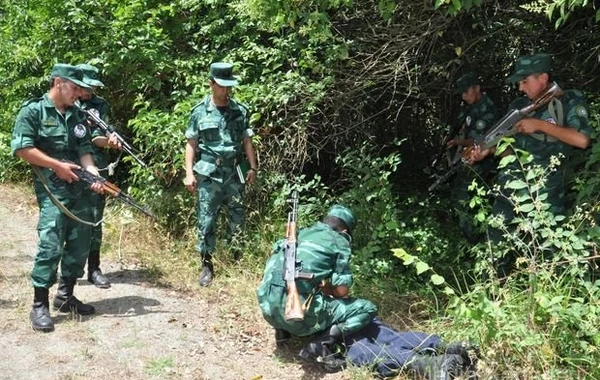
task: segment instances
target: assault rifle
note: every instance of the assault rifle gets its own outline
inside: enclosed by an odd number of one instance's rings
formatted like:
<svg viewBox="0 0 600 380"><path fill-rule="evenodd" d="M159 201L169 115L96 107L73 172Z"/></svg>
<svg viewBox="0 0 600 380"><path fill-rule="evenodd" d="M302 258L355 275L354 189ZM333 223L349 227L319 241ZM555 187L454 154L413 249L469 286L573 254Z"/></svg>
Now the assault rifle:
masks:
<svg viewBox="0 0 600 380"><path fill-rule="evenodd" d="M465 120L464 118L457 123L452 125L448 134L444 138L441 144L440 150L435 159L431 163L429 168L434 169L439 165L442 159L446 154L446 160L449 166L451 166L457 162L460 157L460 147L458 146L454 147L454 153L450 152L447 146L448 142L456 136L458 135L461 129L465 128ZM461 133L461 138L464 138L465 133Z"/></svg>
<svg viewBox="0 0 600 380"><path fill-rule="evenodd" d="M284 242L284 279L286 283L287 291L287 296L284 315L286 321L294 322L304 320L304 314L305 310L302 303L296 284L296 279L309 280L313 278L315 274L300 272L296 270L297 262L296 254L297 246L296 234L298 195L296 191L294 191L291 199L287 201L291 204L292 209L288 214L288 218L286 228L286 234Z"/></svg>
<svg viewBox="0 0 600 380"><path fill-rule="evenodd" d="M82 168L72 169L72 170L80 179L87 183L91 185L95 183L101 183L105 192L119 200L131 206L146 215L156 220L156 216L150 211L147 208L140 205L130 196L125 193L118 187L101 176L97 176L93 174Z"/></svg>
<svg viewBox="0 0 600 380"><path fill-rule="evenodd" d="M548 88L535 100L530 104L520 109L512 109L506 114L479 140L475 142L473 146L465 148L461 154L461 159L444 174L435 181L427 190L431 191L450 178L452 174L460 168L462 163L467 163L475 146L479 146L482 151L496 145L502 138L510 136L517 133L517 130L513 128L516 123L526 117L532 112L548 104L555 98L560 98L563 94L563 90L553 81Z"/></svg>
<svg viewBox="0 0 600 380"><path fill-rule="evenodd" d="M134 148L121 136L110 126L106 122L100 118L99 111L93 108L91 109L84 109L76 104L76 105L81 111L85 113L90 123L97 127L101 129L102 131L107 137L114 136L121 145L123 150L129 154L143 167L148 167L134 152Z"/></svg>

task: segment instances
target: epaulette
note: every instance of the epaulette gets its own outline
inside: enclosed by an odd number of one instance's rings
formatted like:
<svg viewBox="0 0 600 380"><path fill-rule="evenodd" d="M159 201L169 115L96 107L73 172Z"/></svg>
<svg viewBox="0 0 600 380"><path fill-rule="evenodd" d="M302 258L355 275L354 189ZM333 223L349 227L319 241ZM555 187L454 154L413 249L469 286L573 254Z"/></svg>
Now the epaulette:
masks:
<svg viewBox="0 0 600 380"><path fill-rule="evenodd" d="M572 89L564 91L564 92L562 99L561 100L564 104L568 104L572 101L578 101L584 99L584 96L582 92L578 90Z"/></svg>
<svg viewBox="0 0 600 380"><path fill-rule="evenodd" d="M43 100L43 97L34 97L26 100L22 103L21 107L25 107L30 104L35 102L39 102L39 101Z"/></svg>
<svg viewBox="0 0 600 380"><path fill-rule="evenodd" d="M104 98L95 94L94 95L92 98L92 100L96 103L108 103L108 101Z"/></svg>
<svg viewBox="0 0 600 380"><path fill-rule="evenodd" d="M234 99L231 99L231 101L240 111L244 116L245 117L249 114L249 110L248 106Z"/></svg>
<svg viewBox="0 0 600 380"><path fill-rule="evenodd" d="M191 112L192 112L197 108L202 105L206 105L210 98L211 97L207 95L204 99L192 107Z"/></svg>

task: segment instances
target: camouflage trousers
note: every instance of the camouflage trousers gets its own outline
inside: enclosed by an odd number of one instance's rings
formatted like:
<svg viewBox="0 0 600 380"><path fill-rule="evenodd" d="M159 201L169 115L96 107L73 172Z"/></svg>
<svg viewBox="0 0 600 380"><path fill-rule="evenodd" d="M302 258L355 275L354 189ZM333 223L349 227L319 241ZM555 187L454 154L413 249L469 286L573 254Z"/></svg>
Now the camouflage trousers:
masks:
<svg viewBox="0 0 600 380"><path fill-rule="evenodd" d="M309 336L323 331L333 325L338 325L344 334L349 334L360 330L371 322L372 318L377 315L377 307L369 300L354 298L334 298L326 296L319 292L315 295L313 300L305 314L303 322L287 322L284 317L286 293L286 287L272 285L267 299L258 299L261 306L265 301L270 304L269 313L262 313L268 323L276 329L283 329L297 336ZM263 311L268 309L262 307Z"/></svg>
<svg viewBox="0 0 600 380"><path fill-rule="evenodd" d="M37 227L39 240L38 249L31 274L32 283L34 287L50 288L56 281L58 267L60 263L61 277L78 278L83 276L85 263L89 254L91 233L91 227L76 221L67 216L53 203L45 189L36 180L35 187L37 200L39 208L39 218ZM81 189L75 190L80 185L62 185L59 189L55 188L53 194L68 210L80 219L87 221L91 221L90 209L88 199L84 197ZM74 191L65 190L68 187Z"/></svg>
<svg viewBox="0 0 600 380"><path fill-rule="evenodd" d="M103 219L103 215L105 207L106 201L105 195L99 194L94 192L90 190L86 190L86 195L91 208L91 221L98 222ZM102 222L98 226L92 227L90 248L90 252L99 252L101 247L103 233L102 226Z"/></svg>
<svg viewBox="0 0 600 380"><path fill-rule="evenodd" d="M222 207L225 206L227 210L227 240L237 248L240 247L239 236L243 228L245 213L243 205L243 196L245 186L237 181L235 176L230 176L221 182L212 179L204 176L199 176L197 183L198 204L197 215L198 243L196 247L197 251L203 255L213 255L216 245L216 226L219 213Z"/></svg>

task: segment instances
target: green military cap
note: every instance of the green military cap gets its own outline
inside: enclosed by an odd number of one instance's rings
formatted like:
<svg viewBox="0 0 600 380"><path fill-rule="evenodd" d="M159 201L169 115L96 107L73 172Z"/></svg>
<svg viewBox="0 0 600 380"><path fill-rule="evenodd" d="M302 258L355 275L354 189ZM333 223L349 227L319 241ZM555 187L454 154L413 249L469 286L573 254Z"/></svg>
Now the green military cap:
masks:
<svg viewBox="0 0 600 380"><path fill-rule="evenodd" d="M233 65L229 63L219 62L210 64L210 75L214 80L217 84L223 87L229 87L236 86L238 83L237 79L233 77Z"/></svg>
<svg viewBox="0 0 600 380"><path fill-rule="evenodd" d="M536 54L523 56L518 58L515 65L515 73L508 77L506 81L509 83L516 83L532 74L541 73L551 73L551 55L544 53L540 53Z"/></svg>
<svg viewBox="0 0 600 380"><path fill-rule="evenodd" d="M479 84L479 81L476 73L472 72L470 72L462 76L457 80L456 89L455 93L457 94L461 94L468 90L471 87Z"/></svg>
<svg viewBox="0 0 600 380"><path fill-rule="evenodd" d="M328 211L327 216L331 216L336 217L340 219L345 223L348 228L349 234L352 234L356 224L356 219L354 215L350 209L342 205L337 204L332 206L330 210Z"/></svg>
<svg viewBox="0 0 600 380"><path fill-rule="evenodd" d="M78 86L85 89L89 89L92 88L83 81L83 71L79 68L75 66L67 64L58 63L53 66L51 72L50 77L54 78L58 77L66 79L74 83Z"/></svg>
<svg viewBox="0 0 600 380"><path fill-rule="evenodd" d="M95 87L104 87L104 85L99 79L99 70L95 67L91 65L87 64L80 64L75 67L80 68L83 72L83 81L90 86Z"/></svg>

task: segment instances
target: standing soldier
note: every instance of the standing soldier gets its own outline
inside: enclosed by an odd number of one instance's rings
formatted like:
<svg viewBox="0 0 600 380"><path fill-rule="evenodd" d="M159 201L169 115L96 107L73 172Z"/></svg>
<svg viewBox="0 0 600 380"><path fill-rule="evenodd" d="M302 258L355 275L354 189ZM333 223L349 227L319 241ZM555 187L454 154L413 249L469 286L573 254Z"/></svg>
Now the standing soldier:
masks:
<svg viewBox="0 0 600 380"><path fill-rule="evenodd" d="M456 93L460 94L464 103L458 118L461 128L460 136L454 138L448 142L448 146L463 149L471 146L483 136L498 118L497 108L489 96L482 91L477 75L471 72L460 77L457 81ZM464 167L460 169L452 183L453 198L456 203L456 210L458 211L459 225L465 237L471 242L476 243L476 234L473 230L473 224L467 204L470 198L469 187L474 179L481 177L484 181L488 181L491 173L494 169L495 163L491 157L481 162L474 164L470 167Z"/></svg>
<svg viewBox="0 0 600 380"><path fill-rule="evenodd" d="M213 280L214 271L212 259L216 243L215 229L218 215L223 204L227 207L227 217L228 221L227 238L231 243L235 261L241 259L241 249L239 245L240 235L243 228L244 216L243 196L246 183L251 184L255 181L257 173L257 160L251 138L254 134L249 125L249 113L246 106L229 97L232 87L239 83L233 76L233 68L231 64L218 62L210 65L209 85L212 93L193 108L189 124L185 134L187 141L185 153L186 176L184 184L190 192L197 191L198 201L197 219L198 235L197 249L201 256L203 268L199 280L200 286L209 286ZM243 170L249 163L249 170Z"/></svg>
<svg viewBox="0 0 600 380"><path fill-rule="evenodd" d="M582 93L577 90L567 90L560 100L556 98L546 106L540 108L515 124L515 129L519 132L514 135L515 141L513 145L516 149L531 152L532 164L545 168L550 166L552 158L564 154L563 163L570 160L575 149L586 149L590 142L589 107ZM517 99L511 103L510 109L522 109L543 94L552 85L551 70L552 65L550 55L542 53L519 57L515 65L515 73L507 78L507 83L518 84L518 89L526 95ZM555 214L564 214L564 202L565 190L564 177L565 164L560 165L556 170L549 173L542 188L530 193L528 188L513 191L505 186L510 182L515 180L528 181L516 160L500 171L498 181L503 194L542 199L551 205L550 211ZM497 215L502 215L509 226L515 217L515 212L511 201L504 196L498 196L494 203L492 212ZM496 264L497 275L501 278L507 276L511 271L516 258L516 253L510 252ZM471 156L474 161L480 160L495 152L496 147L480 150L476 147ZM503 240L502 231L493 228L490 232L490 240L497 244ZM513 153L508 151L502 154L507 155Z"/></svg>
<svg viewBox="0 0 600 380"><path fill-rule="evenodd" d="M72 107L84 90L90 88L82 81L83 73L79 68L66 64L55 64L50 74L50 90L42 97L26 101L18 114L13 131L11 149L16 156L30 163L35 172L34 187L39 209L38 234L39 238L38 249L31 274L35 300L29 317L34 330L45 332L54 331L54 324L49 311L48 289L56 282L58 265L60 265L61 276L53 306L62 312L72 312L83 315L94 314L94 306L84 304L73 295L74 286L78 278L83 277L85 264L89 251L91 228L76 219L90 221L90 209L87 199L83 196L85 185L72 170L81 167L98 176L98 171L93 160L90 133L81 114ZM91 186L94 191L102 191L102 184L95 184Z"/></svg>
<svg viewBox="0 0 600 380"><path fill-rule="evenodd" d="M98 111L98 116L104 121L108 122L109 105L107 101L95 93L96 88L105 86L99 79L99 70L94 66L87 64L81 64L76 67L81 69L83 73L83 82L90 86L90 89L83 91L80 100L80 105L82 109L89 110L93 109ZM88 269L87 271L88 281L100 288L110 288L110 281L104 276L100 268L100 251L102 240L102 223L92 228L92 235L90 245L90 251L88 259ZM99 168L107 168L108 161L102 148L109 147L118 148L118 142L113 138L109 139L101 129L92 127L92 143L94 149L93 156L95 162ZM86 192L91 206L93 222L97 223L102 220L105 207L105 195L96 193L88 190Z"/></svg>

